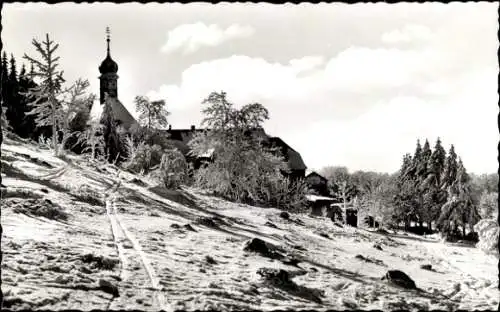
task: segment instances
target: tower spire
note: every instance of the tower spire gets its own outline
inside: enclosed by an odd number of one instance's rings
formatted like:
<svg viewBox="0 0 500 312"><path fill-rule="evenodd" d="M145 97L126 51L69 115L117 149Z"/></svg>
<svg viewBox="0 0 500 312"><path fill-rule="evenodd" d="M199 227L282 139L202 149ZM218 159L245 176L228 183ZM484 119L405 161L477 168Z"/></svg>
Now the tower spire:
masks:
<svg viewBox="0 0 500 312"><path fill-rule="evenodd" d="M110 31L109 27L106 27L106 31L107 39L106 38L107 44L107 54L109 57L110 53Z"/></svg>

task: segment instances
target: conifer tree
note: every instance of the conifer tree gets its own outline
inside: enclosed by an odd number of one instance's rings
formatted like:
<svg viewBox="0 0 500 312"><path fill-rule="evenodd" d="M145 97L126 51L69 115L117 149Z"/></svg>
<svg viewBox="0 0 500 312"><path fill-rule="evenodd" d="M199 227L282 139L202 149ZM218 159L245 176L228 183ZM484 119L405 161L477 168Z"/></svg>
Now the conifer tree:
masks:
<svg viewBox="0 0 500 312"><path fill-rule="evenodd" d="M19 103L19 87L17 78L17 74L16 63L14 58L12 54L9 63L10 63L10 67L5 74L6 75L5 79L6 79L2 86L6 90L3 90L2 94L6 111L6 117L10 126L12 127L13 132L18 133L23 116L19 112L18 101ZM3 65L7 66L7 58L5 53L2 61Z"/></svg>
<svg viewBox="0 0 500 312"><path fill-rule="evenodd" d="M438 138L431 156L427 163L427 174L424 183L425 187L424 196L424 204L429 213L428 227L431 229L431 223L437 220L441 211L441 207L446 201L447 194L446 191L441 189L441 177L443 173L446 157L446 153L441 144L440 138Z"/></svg>
<svg viewBox="0 0 500 312"><path fill-rule="evenodd" d="M480 220L480 216L478 210L473 201L472 195L471 180L460 158L456 166L457 167L453 168L453 155L448 163L450 163L448 172L456 172L453 181L447 185L447 190L448 194L447 201L442 208L438 223L444 233L453 236L457 234L458 226L460 225L462 229L462 234L464 237L467 224L472 232L474 224ZM454 149L449 152L454 154Z"/></svg>
<svg viewBox="0 0 500 312"><path fill-rule="evenodd" d="M411 181L415 182L417 177L418 169L418 164L420 163L422 155L422 148L420 142L420 140L417 140L417 144L413 157L411 157L411 161L408 166L404 173L404 179L407 181Z"/></svg>
<svg viewBox="0 0 500 312"><path fill-rule="evenodd" d="M52 146L55 155L59 155L58 139L57 110L61 107L58 98L62 92L62 84L64 83L63 72L57 69L60 57L55 54L59 45L50 39L47 33L46 38L43 42L33 39L32 43L35 47L37 51L41 56L41 59L36 59L25 54L24 58L35 65L35 69L32 76L40 79L39 86L29 91L30 95L34 95L35 101L29 104L33 109L27 114L36 116L37 127L49 125L52 129Z"/></svg>
<svg viewBox="0 0 500 312"><path fill-rule="evenodd" d="M28 114L31 108L28 104L35 100L33 96L29 94L29 90L34 88L37 86L31 78L30 74L26 70L24 63L19 74L19 94L20 98L18 104L18 111L20 111L22 115L22 120L20 128L17 134L22 137L26 138L30 138L36 141L38 140L38 135L40 130L38 130L35 121L35 116ZM45 132L48 131L44 128Z"/></svg>
<svg viewBox="0 0 500 312"><path fill-rule="evenodd" d="M437 188L441 183L441 178L444 169L446 157L446 153L443 147L442 147L440 138L438 138L435 145L434 150L430 159L428 163L428 170L432 177Z"/></svg>
<svg viewBox="0 0 500 312"><path fill-rule="evenodd" d="M450 233L455 230L457 224L460 222L459 211L456 207L459 204L455 195L457 193L452 190L452 188L456 180L458 163L457 162L457 156L453 145L452 144L444 163L443 171L441 177L440 190L446 192L446 199L444 200L445 204L440 208L439 217L436 222L439 230L445 233ZM449 227L451 222L454 228Z"/></svg>
<svg viewBox="0 0 500 312"><path fill-rule="evenodd" d="M1 71L2 77L2 83L6 82L8 78L8 66L7 53L4 51L2 55L1 65L2 69Z"/></svg>
<svg viewBox="0 0 500 312"><path fill-rule="evenodd" d="M428 163L432 155L432 152L428 140L426 140L420 154L420 158L416 164L417 172L415 179L415 183L417 187L417 191L415 194L418 205L417 206L417 212L421 228L425 220L428 224L431 218L428 195L429 187L426 182L428 174Z"/></svg>
<svg viewBox="0 0 500 312"><path fill-rule="evenodd" d="M17 72L16 61L13 55L14 54L11 54L10 63L10 69L9 76L9 80L17 83L18 81Z"/></svg>
<svg viewBox="0 0 500 312"><path fill-rule="evenodd" d="M403 163L397 178L396 193L393 199L393 203L395 208L394 214L398 223L404 220L406 230L409 226L409 217L413 212L415 205L415 189L414 180L416 171L414 158L409 154L405 154L403 158ZM420 153L420 145L418 140L415 156L419 157Z"/></svg>
<svg viewBox="0 0 500 312"><path fill-rule="evenodd" d="M443 171L441 178L441 187L442 189L446 189L450 186L451 186L456 177L457 173L457 156L455 152L454 147L452 144L451 146L445 161Z"/></svg>
<svg viewBox="0 0 500 312"><path fill-rule="evenodd" d="M2 133L6 132L7 130L11 130L9 119L7 116L7 111L9 108L11 101L10 97L11 93L11 88L9 80L8 61L7 57L7 53L4 51L2 55L1 62L1 110L2 108L1 119Z"/></svg>

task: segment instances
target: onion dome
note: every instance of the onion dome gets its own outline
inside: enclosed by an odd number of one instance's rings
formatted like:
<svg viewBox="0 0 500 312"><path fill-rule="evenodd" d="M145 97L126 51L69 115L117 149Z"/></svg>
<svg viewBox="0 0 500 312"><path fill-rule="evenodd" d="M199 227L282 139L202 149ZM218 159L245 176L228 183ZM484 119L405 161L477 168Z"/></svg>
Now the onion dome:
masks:
<svg viewBox="0 0 500 312"><path fill-rule="evenodd" d="M111 58L110 53L110 40L109 29L108 27L106 31L107 33L107 55L99 67L99 70L101 74L111 73L115 73L116 74L118 70L118 66L116 62Z"/></svg>

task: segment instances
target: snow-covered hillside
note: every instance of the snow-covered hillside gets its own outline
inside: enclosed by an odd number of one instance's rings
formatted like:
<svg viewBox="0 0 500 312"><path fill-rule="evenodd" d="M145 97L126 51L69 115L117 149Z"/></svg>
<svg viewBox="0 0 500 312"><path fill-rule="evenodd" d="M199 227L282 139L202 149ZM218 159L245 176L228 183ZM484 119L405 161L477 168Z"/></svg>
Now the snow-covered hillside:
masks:
<svg viewBox="0 0 500 312"><path fill-rule="evenodd" d="M121 171L117 167L95 164L78 156L68 156L64 160L51 156L51 152L23 142L6 139L2 147L3 178L2 201L2 289L4 296L4 308L19 309L96 309L181 310L310 309L439 309L448 310L497 309L499 301L497 258L472 247L444 244L438 240L399 233L391 234L337 226L327 219L291 214L285 219L278 210L259 208L231 203L190 188L174 191L165 190L144 178ZM387 270L402 270L414 280L418 289L408 290L381 279ZM284 269L276 278L265 278L273 272L262 268ZM255 237L268 243L263 246L257 241L250 242ZM431 269L422 269L421 265L431 265ZM254 246L261 252L251 252Z"/></svg>

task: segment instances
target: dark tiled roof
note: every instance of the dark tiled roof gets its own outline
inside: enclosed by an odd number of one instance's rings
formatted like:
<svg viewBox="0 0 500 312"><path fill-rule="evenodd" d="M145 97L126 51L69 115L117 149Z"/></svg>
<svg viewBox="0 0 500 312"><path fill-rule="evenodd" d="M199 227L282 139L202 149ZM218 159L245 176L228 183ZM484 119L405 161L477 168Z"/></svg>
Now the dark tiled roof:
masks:
<svg viewBox="0 0 500 312"><path fill-rule="evenodd" d="M327 179L321 175L314 171L312 172L306 176L306 180L308 177L317 176L322 180L325 181L328 181L328 179Z"/></svg>
<svg viewBox="0 0 500 312"><path fill-rule="evenodd" d="M269 137L268 141L271 146L278 147L281 149L282 154L287 162L290 169L295 170L306 170L307 168L300 154L292 148L279 137Z"/></svg>
<svg viewBox="0 0 500 312"><path fill-rule="evenodd" d="M115 119L120 121L123 126L127 129L129 129L135 124L137 124L136 120L126 108L118 99L114 98L110 98L109 100L111 105L112 111Z"/></svg>
<svg viewBox="0 0 500 312"><path fill-rule="evenodd" d="M302 159L301 155L287 144L279 137L271 137L267 135L263 129L256 129L252 131L252 133L264 139L264 144L267 146L274 146L280 148L281 151L288 165L290 170L303 170L308 169ZM162 130L162 132L168 133L170 138L181 152L185 154L189 152L188 142L192 139L194 134L208 130L206 129L170 129L168 130Z"/></svg>

